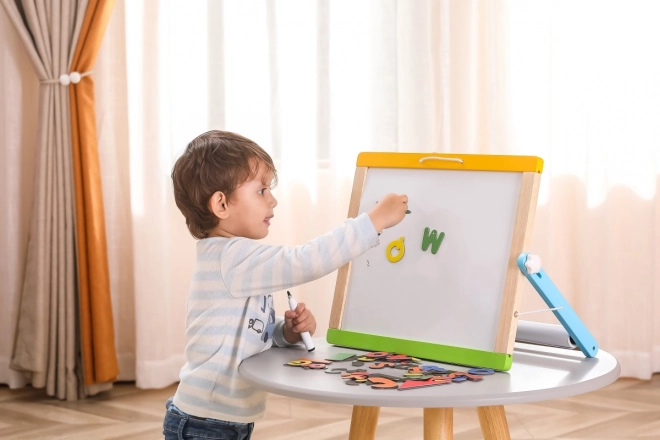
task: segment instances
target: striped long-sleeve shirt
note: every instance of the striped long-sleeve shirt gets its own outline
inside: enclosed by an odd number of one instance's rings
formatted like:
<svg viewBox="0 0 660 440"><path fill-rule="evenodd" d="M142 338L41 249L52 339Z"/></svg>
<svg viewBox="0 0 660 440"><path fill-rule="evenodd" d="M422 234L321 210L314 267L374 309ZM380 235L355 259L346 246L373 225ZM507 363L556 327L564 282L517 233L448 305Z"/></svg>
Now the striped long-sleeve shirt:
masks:
<svg viewBox="0 0 660 440"><path fill-rule="evenodd" d="M174 397L174 404L184 412L199 417L246 423L255 421L263 416L267 393L248 384L239 377L238 368L242 360L269 349L274 341L276 345L287 345L282 334L283 321L276 322L273 307L272 292L289 288L317 279L337 269L378 244L378 235L368 215L362 214L354 219L348 219L335 229L300 246L292 247L267 245L247 238L229 238L217 237L200 240L197 244L196 263L188 299L186 325L189 342L185 350L186 362L180 373L180 383Z"/></svg>

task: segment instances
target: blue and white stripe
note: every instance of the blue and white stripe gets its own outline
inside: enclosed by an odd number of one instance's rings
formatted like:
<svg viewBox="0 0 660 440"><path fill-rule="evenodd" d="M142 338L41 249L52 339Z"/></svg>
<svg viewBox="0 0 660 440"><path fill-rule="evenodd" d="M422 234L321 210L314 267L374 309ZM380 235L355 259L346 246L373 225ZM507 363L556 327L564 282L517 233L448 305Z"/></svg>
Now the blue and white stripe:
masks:
<svg viewBox="0 0 660 440"><path fill-rule="evenodd" d="M280 318L275 322L273 334L266 337L272 301L269 294L317 279L337 269L378 244L378 236L367 214L363 214L354 219L348 219L335 229L300 246L292 247L267 245L251 239L214 237L198 241L196 264L189 292L186 331L189 341L185 353L187 361L180 374L180 383L174 398L175 405L186 413L199 417L246 423L255 421L263 416L267 393L253 387L238 376L238 366L242 360L268 349L274 343L279 346L288 346L282 335L283 322Z"/></svg>

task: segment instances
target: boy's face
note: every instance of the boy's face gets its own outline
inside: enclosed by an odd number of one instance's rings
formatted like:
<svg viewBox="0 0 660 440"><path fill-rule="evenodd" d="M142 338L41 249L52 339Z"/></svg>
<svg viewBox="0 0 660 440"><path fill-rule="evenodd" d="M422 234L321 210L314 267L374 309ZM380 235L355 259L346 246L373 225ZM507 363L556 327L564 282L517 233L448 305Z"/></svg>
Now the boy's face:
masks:
<svg viewBox="0 0 660 440"><path fill-rule="evenodd" d="M256 175L239 186L235 191L231 200L227 204L227 218L220 220L218 227L218 235L227 236L244 237L254 239L262 239L268 235L270 222L274 215L273 211L278 202L271 192L270 186L273 176L261 162Z"/></svg>

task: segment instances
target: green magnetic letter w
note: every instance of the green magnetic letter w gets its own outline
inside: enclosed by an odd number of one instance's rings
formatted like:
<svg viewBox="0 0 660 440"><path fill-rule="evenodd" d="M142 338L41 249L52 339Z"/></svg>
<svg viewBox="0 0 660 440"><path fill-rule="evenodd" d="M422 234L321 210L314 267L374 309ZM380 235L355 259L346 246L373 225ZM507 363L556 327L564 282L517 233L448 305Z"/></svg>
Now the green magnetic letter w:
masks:
<svg viewBox="0 0 660 440"><path fill-rule="evenodd" d="M430 232L430 228L426 227L424 233L422 244L422 250L425 251L428 249L429 245L432 245L431 250L432 254L436 254L446 234L442 231L438 237L436 229Z"/></svg>

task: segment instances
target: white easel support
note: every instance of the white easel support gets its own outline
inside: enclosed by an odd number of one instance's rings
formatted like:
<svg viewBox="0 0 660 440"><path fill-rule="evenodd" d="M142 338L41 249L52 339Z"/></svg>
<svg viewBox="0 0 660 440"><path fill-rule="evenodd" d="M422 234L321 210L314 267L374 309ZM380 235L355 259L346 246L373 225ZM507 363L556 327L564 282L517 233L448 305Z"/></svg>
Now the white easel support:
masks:
<svg viewBox="0 0 660 440"><path fill-rule="evenodd" d="M595 339L563 296L545 272L541 267L540 257L532 254L522 253L517 260L518 267L542 298L566 330L574 342L587 357L595 357L598 351L598 344Z"/></svg>

